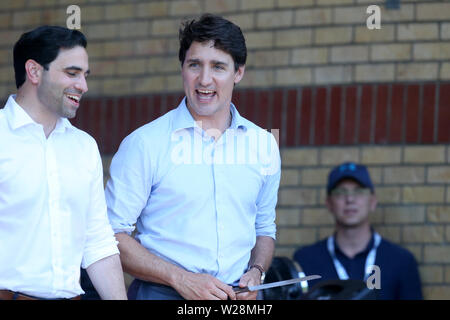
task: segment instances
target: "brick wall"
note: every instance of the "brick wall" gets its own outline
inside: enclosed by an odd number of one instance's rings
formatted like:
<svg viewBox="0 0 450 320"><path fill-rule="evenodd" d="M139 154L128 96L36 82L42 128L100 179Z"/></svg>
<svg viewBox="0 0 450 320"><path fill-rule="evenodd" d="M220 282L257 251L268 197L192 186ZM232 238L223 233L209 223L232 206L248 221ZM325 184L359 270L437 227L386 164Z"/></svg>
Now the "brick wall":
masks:
<svg viewBox="0 0 450 320"><path fill-rule="evenodd" d="M90 95L96 96L172 92L182 90L179 74L177 31L181 20L206 12L219 13L239 24L245 33L249 50L247 73L240 88L281 87L288 85L315 85L374 82L450 80L450 3L446 1L436 1L402 0L400 10L386 10L381 0L182 0L161 1L129 0L10 0L0 2L0 97L4 97L14 89L11 48L22 32L41 24L54 24L65 25L68 15L65 10L69 4L80 5L82 30L88 37L92 76L89 83ZM369 30L366 26L368 4L379 4L381 9L381 30Z"/></svg>
<svg viewBox="0 0 450 320"><path fill-rule="evenodd" d="M9 0L0 2L0 102L15 90L12 63L12 46L21 33L42 24L66 25L66 7L72 4L80 5L82 31L88 36L91 74L88 84L90 89L74 122L96 138L103 155L106 180L110 160L124 136L132 130L173 108L182 96L179 71L177 31L181 20L207 12L219 13L240 25L244 32L249 50L246 73L233 98L242 114L267 129L279 129L283 171L277 211L278 235L276 254L290 256L297 246L307 244L329 235L333 228L332 219L324 206L326 174L333 165L345 160L359 161L368 165L375 182L380 203L371 220L383 236L410 249L419 261L426 299L450 299L450 1L402 0L399 10L386 10L380 0L180 0L160 1L128 0ZM381 8L381 30L368 30L366 26L366 7L377 3Z"/></svg>
<svg viewBox="0 0 450 320"><path fill-rule="evenodd" d="M411 250L419 263L425 297L433 299L450 299L450 201L450 147L446 144L406 145L378 146L368 145L289 148L282 151L283 168L277 213L278 235L277 255L290 256L299 245L306 245L330 235L333 230L333 218L324 206L326 194L325 186L329 170L335 165L345 161L355 161L365 163L368 167L374 182L379 203L377 210L371 215L371 221L382 236Z"/></svg>

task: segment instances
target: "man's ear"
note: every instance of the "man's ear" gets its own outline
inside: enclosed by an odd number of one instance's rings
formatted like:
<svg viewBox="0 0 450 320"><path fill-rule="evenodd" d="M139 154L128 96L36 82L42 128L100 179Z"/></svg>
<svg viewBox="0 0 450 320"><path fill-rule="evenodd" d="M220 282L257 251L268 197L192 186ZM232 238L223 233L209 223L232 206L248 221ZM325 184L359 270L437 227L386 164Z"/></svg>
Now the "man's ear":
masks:
<svg viewBox="0 0 450 320"><path fill-rule="evenodd" d="M31 83L36 85L39 84L41 77L42 77L43 67L33 59L28 59L25 64L25 67L26 77Z"/></svg>
<svg viewBox="0 0 450 320"><path fill-rule="evenodd" d="M234 83L235 85L241 81L243 77L245 70L245 65L241 65L243 66L239 66L237 71L235 73Z"/></svg>

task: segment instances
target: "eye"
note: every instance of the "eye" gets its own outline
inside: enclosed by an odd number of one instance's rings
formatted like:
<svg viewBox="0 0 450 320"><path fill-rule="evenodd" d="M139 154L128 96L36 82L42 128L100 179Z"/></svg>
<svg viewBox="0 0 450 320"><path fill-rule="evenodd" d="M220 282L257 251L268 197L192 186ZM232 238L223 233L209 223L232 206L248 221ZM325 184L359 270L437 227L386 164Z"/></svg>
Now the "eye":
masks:
<svg viewBox="0 0 450 320"><path fill-rule="evenodd" d="M199 66L200 65L196 62L192 62L187 65L191 68L195 68Z"/></svg>
<svg viewBox="0 0 450 320"><path fill-rule="evenodd" d="M218 70L225 70L225 67L223 65L217 64L219 65L215 65L214 68Z"/></svg>
<svg viewBox="0 0 450 320"><path fill-rule="evenodd" d="M74 72L66 71L67 74L72 77L76 76L76 73Z"/></svg>

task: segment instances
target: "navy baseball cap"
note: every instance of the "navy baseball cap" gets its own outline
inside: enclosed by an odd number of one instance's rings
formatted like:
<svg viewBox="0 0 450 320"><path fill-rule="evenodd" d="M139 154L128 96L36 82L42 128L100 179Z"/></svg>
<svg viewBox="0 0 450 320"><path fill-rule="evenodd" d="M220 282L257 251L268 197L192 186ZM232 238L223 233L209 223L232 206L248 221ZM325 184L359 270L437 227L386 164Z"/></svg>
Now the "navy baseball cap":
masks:
<svg viewBox="0 0 450 320"><path fill-rule="evenodd" d="M371 180L369 173L366 166L358 164L352 162L348 162L340 165L336 167L329 173L328 178L327 193L330 194L331 192L342 179L347 178L353 179L361 185L366 188L370 188L373 193L374 191L374 187Z"/></svg>

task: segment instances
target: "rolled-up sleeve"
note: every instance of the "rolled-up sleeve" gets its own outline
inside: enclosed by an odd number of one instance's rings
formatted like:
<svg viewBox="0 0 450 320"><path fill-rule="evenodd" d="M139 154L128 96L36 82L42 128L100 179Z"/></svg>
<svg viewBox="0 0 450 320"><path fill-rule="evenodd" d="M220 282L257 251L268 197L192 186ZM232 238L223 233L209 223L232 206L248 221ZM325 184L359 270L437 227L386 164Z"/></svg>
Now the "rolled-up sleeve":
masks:
<svg viewBox="0 0 450 320"><path fill-rule="evenodd" d="M134 230L137 219L145 207L150 196L151 188L151 178L146 178L150 176L151 165L150 156L146 156L145 144L137 133L133 133L124 139L112 160L110 168L110 178L107 183L105 192L108 216L110 222L115 233L125 232L130 235Z"/></svg>
<svg viewBox="0 0 450 320"><path fill-rule="evenodd" d="M278 191L281 174L281 162L279 150L277 143L272 135L270 135L271 145L270 162L264 172L265 180L263 185L259 192L256 204L257 208L257 213L255 225L256 231L256 236L269 236L276 240L276 226L275 222L276 214L276 207L278 196Z"/></svg>
<svg viewBox="0 0 450 320"><path fill-rule="evenodd" d="M119 253L115 237L107 216L107 212L103 184L103 172L101 158L97 148L95 149L95 175L91 185L92 187L88 214L86 220L86 237L81 266L86 268L93 263L106 257Z"/></svg>

